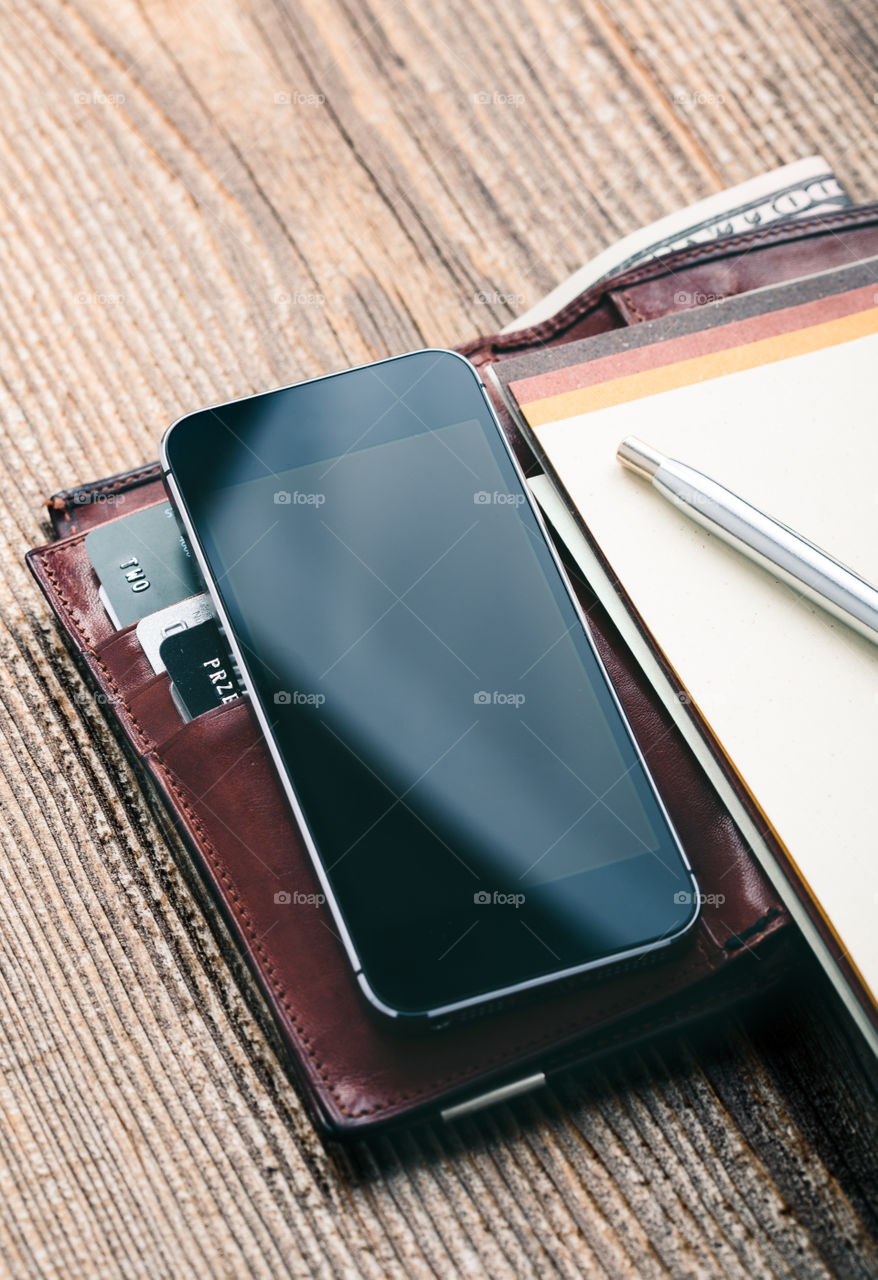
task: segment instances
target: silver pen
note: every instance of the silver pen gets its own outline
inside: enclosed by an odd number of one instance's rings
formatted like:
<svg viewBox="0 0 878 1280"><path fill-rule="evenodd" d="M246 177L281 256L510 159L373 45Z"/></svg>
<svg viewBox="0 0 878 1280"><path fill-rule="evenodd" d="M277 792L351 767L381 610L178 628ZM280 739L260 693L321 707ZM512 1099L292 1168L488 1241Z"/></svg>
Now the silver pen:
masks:
<svg viewBox="0 0 878 1280"><path fill-rule="evenodd" d="M626 467L645 478L686 515L872 641L878 643L878 590L813 544L697 470L665 456L634 437L626 437L617 450L617 459Z"/></svg>

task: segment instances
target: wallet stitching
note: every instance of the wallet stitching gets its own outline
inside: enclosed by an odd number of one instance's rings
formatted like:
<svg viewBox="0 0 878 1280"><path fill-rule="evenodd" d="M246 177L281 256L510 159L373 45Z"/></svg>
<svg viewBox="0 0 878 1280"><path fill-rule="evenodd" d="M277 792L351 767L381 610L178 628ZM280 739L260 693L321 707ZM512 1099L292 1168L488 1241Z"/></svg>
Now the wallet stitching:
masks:
<svg viewBox="0 0 878 1280"><path fill-rule="evenodd" d="M69 499L71 495L77 493L93 495L114 490L126 486L130 486L152 474L161 475L161 463L153 462L123 474L113 481L94 485L80 486L65 490L51 499L50 503L60 499L65 505L65 511L69 506Z"/></svg>
<svg viewBox="0 0 878 1280"><path fill-rule="evenodd" d="M815 230L826 224L845 220L854 221L850 216L853 211L848 210L838 214L811 220L807 220L795 227L782 221L753 232L737 234L718 241L706 243L693 249L688 248L669 255L660 262L663 276L673 272L674 267L682 268L693 264L710 255L722 256L725 250L763 240L780 237L791 231L803 231L806 235L810 227L802 225L809 221ZM585 301L589 294L596 297L622 287L629 287L656 272L656 262L651 262L622 275L615 282L612 277L598 282L578 298L573 300L554 316L530 328L518 332L518 336L536 337L544 325L551 334L554 326L561 327L576 314L577 304Z"/></svg>
<svg viewBox="0 0 878 1280"><path fill-rule="evenodd" d="M234 909L252 942L252 946L264 962L263 968L315 1068L343 1114L353 1119L378 1113L441 1090L444 1086L465 1080L509 1058L542 1046L582 1027L579 1020L571 1021L513 1047L490 1056L463 1070L457 1070L419 1089L399 1094L369 1107L354 1110L348 1107L318 1057L305 1027L289 1003L285 986L273 976L276 970L262 944L216 849L210 839L201 820L184 795L182 779L154 751L152 760L188 815L198 841L227 887ZM747 936L753 944L772 930L771 925L780 918L780 912L773 908L737 936ZM687 977L704 961L716 969L703 946L701 936L694 939L699 958L690 960L678 976ZM648 984L642 997L648 1000L664 983L663 977ZM752 931L767 920L768 924L759 937L751 937Z"/></svg>
<svg viewBox="0 0 878 1280"><path fill-rule="evenodd" d="M183 793L183 782L158 755L153 744L142 729L125 696L101 659L61 586L57 576L48 562L50 555L83 541L85 534L74 541L45 548L39 554L40 561L55 590L56 595L82 639L87 650L101 669L125 710L140 740L151 753L153 761L189 816L198 843L210 860L227 889L234 910L252 941L252 946L262 960L265 973L288 1015L310 1060L343 1114L352 1119L373 1115L438 1091L446 1086L466 1079L511 1057L540 1047L575 1030L581 1025L579 1021L570 1022L487 1058L462 1071L458 1070L416 1090L400 1094L366 1108L354 1109L348 1107L318 1057L305 1027L289 1003L285 986L274 977L276 971L255 930L218 852L209 838L201 821ZM770 916L770 911L737 936L757 943L766 932L751 938L752 931ZM662 978L649 984L642 996L647 1000L663 984ZM695 939L700 961L711 963L700 938ZM679 976L686 977L696 968L698 961L690 960Z"/></svg>
<svg viewBox="0 0 878 1280"><path fill-rule="evenodd" d="M656 273L657 265L662 268L660 274L666 276L675 269L689 266L710 255L721 257L726 250L795 233L789 236L791 240L807 236L812 230L819 234L821 227L842 222L854 223L865 213L862 207L842 211L834 215L820 216L794 224L782 221L756 231L738 234L691 249L687 248L661 258L660 263L650 262L618 277L596 282L550 317L534 325L497 335L488 340L496 351L549 337L563 328L579 314L583 313L602 295L628 287ZM466 347L479 347L486 339L475 339ZM870 210L870 216L874 219L876 210Z"/></svg>
<svg viewBox="0 0 878 1280"><path fill-rule="evenodd" d="M632 299L627 289L620 293L620 295L630 310L636 317L639 321L643 322L645 318L640 311Z"/></svg>
<svg viewBox="0 0 878 1280"><path fill-rule="evenodd" d="M155 766L165 779L188 815L198 841L209 857L227 890L235 910L252 941L252 947L263 960L264 971L287 1012L307 1052L319 1074L345 1114L354 1115L344 1104L329 1078L325 1067L318 1059L304 1025L289 1003L284 985L274 977L275 969L254 928L248 913L241 903L240 895L226 869L218 852L211 841L201 820L183 792L184 783L157 753L153 752L152 759Z"/></svg>
<svg viewBox="0 0 878 1280"><path fill-rule="evenodd" d="M74 527L69 500L72 494L81 494L96 495L120 489L133 487L150 476L161 477L161 463L154 462L125 473L111 482L80 486L61 491L48 500L47 505L50 511L55 512L62 511L64 520L69 526Z"/></svg>

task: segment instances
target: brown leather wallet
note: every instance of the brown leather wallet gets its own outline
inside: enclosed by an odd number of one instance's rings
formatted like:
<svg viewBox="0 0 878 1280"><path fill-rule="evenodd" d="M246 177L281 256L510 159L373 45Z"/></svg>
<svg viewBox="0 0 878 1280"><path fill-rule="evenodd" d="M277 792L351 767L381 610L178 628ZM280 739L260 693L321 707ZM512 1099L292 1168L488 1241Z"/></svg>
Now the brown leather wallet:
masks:
<svg viewBox="0 0 878 1280"><path fill-rule="evenodd" d="M164 674L154 675L130 626L115 631L98 598L98 584L85 551L84 534L96 525L166 499L158 463L52 496L48 505L57 540L28 552L28 563L81 662L103 696L107 718L134 758L148 795L183 833L199 873L212 890L266 1000L316 1122L336 1135L355 1135L430 1114L453 1116L541 1083L554 1073L712 1011L775 980L782 971L793 931L786 910L609 619L581 581L576 584L599 648L707 899L689 943L637 970L604 975L581 986L440 1031L404 1036L366 1010L326 909L316 904L291 912L278 890L313 896L320 888L247 701L228 704L182 725ZM550 319L527 330L476 340L459 349L478 365L633 323L697 303L699 297L726 295L878 254L878 204L800 221L778 223L712 244L694 246L600 284ZM496 408L524 467L532 473L536 465L502 405Z"/></svg>

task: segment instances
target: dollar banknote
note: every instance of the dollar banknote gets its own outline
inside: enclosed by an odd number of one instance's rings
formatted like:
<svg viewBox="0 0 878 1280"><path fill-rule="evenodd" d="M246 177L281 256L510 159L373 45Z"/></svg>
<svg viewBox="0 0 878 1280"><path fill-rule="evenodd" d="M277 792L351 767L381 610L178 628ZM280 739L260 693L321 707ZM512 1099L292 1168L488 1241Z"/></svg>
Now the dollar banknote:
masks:
<svg viewBox="0 0 878 1280"><path fill-rule="evenodd" d="M783 219L825 212L851 205L852 201L822 156L816 155L789 164L708 197L678 212L664 217L618 241L569 277L526 312L505 328L506 332L537 323L549 317L595 283L636 265L658 259L678 249L707 242Z"/></svg>

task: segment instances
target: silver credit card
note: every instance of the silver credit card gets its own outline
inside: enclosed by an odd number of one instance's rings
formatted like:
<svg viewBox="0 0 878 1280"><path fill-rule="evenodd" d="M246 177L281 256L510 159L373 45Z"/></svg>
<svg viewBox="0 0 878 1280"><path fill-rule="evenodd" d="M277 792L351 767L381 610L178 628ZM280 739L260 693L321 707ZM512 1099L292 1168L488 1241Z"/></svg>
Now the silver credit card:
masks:
<svg viewBox="0 0 878 1280"><path fill-rule="evenodd" d="M201 593L177 602L142 618L137 624L136 631L137 638L151 666L156 673L165 671L165 665L160 655L160 648L165 639L216 617L212 603L207 593Z"/></svg>

